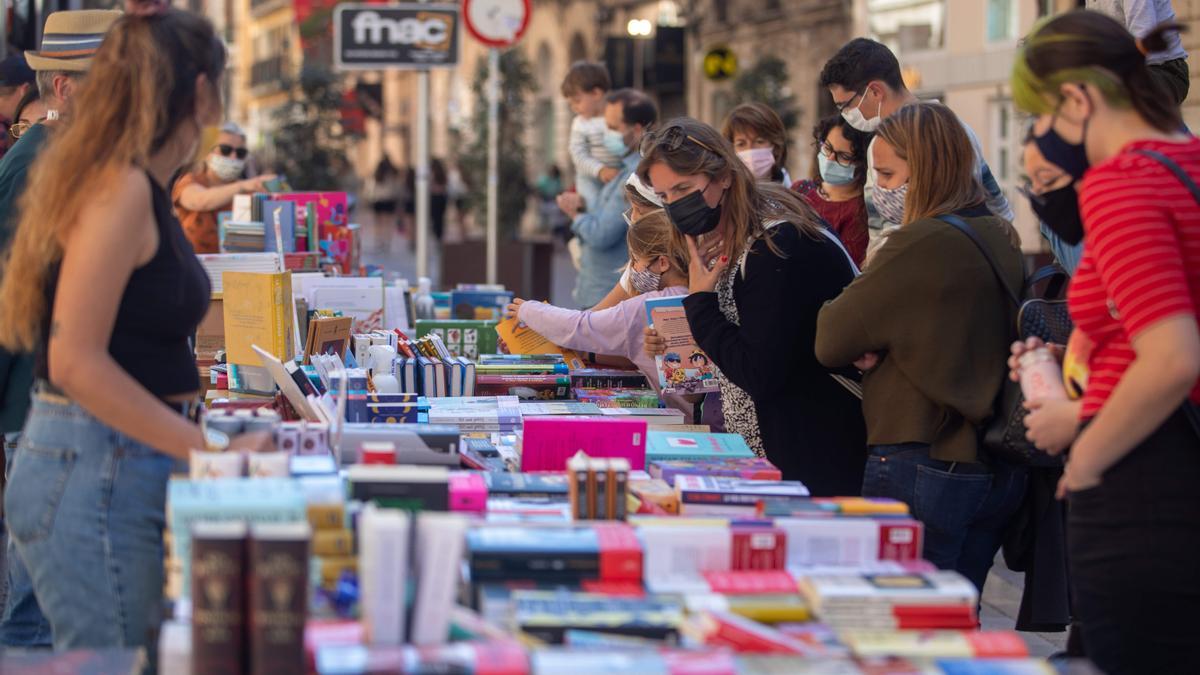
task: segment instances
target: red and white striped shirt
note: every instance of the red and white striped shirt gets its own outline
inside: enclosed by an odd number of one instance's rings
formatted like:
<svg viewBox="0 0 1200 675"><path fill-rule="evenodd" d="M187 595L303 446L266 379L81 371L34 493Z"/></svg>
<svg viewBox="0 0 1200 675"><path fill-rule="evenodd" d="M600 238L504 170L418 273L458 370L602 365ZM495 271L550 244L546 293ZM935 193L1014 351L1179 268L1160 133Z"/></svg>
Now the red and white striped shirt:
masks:
<svg viewBox="0 0 1200 675"><path fill-rule="evenodd" d="M1153 150L1168 156L1200 183L1200 139L1184 142L1142 141L1129 144L1117 156L1090 169L1081 183L1079 201L1085 232L1085 251L1069 291L1069 308L1077 328L1093 343L1088 362L1090 373L1082 407L1084 421L1097 415L1135 357L1131 341L1143 330L1164 319L1183 314L1197 315L1200 295L1200 207L1190 191L1161 163L1133 151L1140 149ZM1192 390L1191 399L1200 403L1200 383Z"/></svg>

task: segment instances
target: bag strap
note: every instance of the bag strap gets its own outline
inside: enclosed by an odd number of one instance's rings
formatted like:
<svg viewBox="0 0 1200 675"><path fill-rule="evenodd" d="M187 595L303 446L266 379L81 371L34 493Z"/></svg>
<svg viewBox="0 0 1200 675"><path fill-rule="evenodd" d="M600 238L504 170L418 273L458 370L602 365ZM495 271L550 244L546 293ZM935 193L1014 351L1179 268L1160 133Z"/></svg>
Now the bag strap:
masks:
<svg viewBox="0 0 1200 675"><path fill-rule="evenodd" d="M946 214L936 218L954 227L968 237L974 243L988 263L1000 285L1014 305L1019 308L1021 304L1020 295L1013 290L1006 280L997 262L986 244L974 229L959 216L952 214Z"/></svg>
<svg viewBox="0 0 1200 675"><path fill-rule="evenodd" d="M1195 201L1200 205L1200 188L1186 171L1170 158L1161 152L1147 149L1140 149L1133 151L1137 154L1148 157L1162 165L1172 173L1191 193ZM1190 397L1184 401L1183 410L1195 434L1200 438L1200 407L1190 401Z"/></svg>
<svg viewBox="0 0 1200 675"><path fill-rule="evenodd" d="M1064 285L1069 281L1069 276L1063 268L1056 264L1050 264L1035 271L1026 281L1026 289L1031 290L1044 281L1050 280L1042 297L1047 298L1056 298L1060 296Z"/></svg>

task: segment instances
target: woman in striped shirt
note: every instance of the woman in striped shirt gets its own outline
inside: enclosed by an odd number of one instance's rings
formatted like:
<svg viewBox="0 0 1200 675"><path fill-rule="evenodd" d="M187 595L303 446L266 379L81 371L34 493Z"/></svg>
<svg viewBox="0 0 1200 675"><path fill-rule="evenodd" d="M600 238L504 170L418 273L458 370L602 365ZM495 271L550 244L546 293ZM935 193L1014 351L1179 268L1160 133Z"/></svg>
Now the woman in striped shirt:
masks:
<svg viewBox="0 0 1200 675"><path fill-rule="evenodd" d="M1028 437L1049 451L1071 450L1060 492L1070 496L1068 547L1076 617L1081 623L1085 651L1106 673L1200 672L1200 652L1194 643L1200 632L1200 587L1194 576L1200 565L1200 438L1190 416L1200 398L1200 331L1197 320L1200 291L1200 204L1187 183L1200 175L1200 141L1185 134L1178 107L1150 75L1145 55L1161 50L1178 26L1164 24L1138 41L1114 20L1094 12L1076 11L1037 24L1017 56L1011 81L1018 106L1039 116L1035 141L1045 157L1079 180L1079 203L1085 231L1084 256L1070 287L1069 304L1077 328L1066 357L1086 363L1089 375L1080 401L1029 401Z"/></svg>

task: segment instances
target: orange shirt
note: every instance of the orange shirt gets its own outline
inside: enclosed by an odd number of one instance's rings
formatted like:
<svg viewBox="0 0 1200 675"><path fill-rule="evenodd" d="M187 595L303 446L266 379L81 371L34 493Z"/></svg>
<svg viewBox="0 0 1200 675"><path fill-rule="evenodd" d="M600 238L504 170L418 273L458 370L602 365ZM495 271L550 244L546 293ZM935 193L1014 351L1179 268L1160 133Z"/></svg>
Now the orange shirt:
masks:
<svg viewBox="0 0 1200 675"><path fill-rule="evenodd" d="M230 204L213 211L191 211L183 207L179 200L184 189L193 184L206 188L210 186L203 173L189 172L179 177L172 191L172 201L178 218L196 253L220 253L217 212L229 210Z"/></svg>

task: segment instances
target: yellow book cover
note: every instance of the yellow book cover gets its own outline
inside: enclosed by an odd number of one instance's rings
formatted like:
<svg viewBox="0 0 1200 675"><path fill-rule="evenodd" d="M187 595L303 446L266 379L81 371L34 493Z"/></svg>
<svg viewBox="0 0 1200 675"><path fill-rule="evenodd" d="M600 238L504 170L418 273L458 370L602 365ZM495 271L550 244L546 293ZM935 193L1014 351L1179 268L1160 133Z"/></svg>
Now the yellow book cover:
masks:
<svg viewBox="0 0 1200 675"><path fill-rule="evenodd" d="M261 367L262 361L251 348L256 344L282 360L291 360L294 356L291 305L291 276L289 272L272 274L226 271L223 275L223 308L227 359L230 363Z"/></svg>
<svg viewBox="0 0 1200 675"><path fill-rule="evenodd" d="M496 324L496 331L499 337L505 344L510 354L562 354L569 370L576 370L584 367L583 360L575 351L559 347L527 326L518 322L516 318L508 318Z"/></svg>

